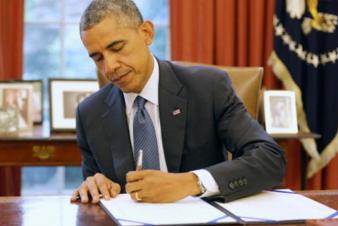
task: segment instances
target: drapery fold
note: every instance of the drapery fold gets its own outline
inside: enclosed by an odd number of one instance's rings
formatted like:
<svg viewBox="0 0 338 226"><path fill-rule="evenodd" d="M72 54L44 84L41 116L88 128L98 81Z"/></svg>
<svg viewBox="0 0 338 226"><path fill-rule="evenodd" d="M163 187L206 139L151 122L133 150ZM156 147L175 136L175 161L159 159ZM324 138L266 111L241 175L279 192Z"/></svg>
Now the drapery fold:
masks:
<svg viewBox="0 0 338 226"><path fill-rule="evenodd" d="M24 0L18 0L12 1L4 0L0 0L0 80L8 80L21 79L23 70L23 43L24 21ZM0 195L20 195L21 179L20 180L21 172L19 167L0 167Z"/></svg>
<svg viewBox="0 0 338 226"><path fill-rule="evenodd" d="M170 7L171 39L171 56L173 60L182 60L212 64L231 66L264 66L265 75L264 78L264 85L268 88L280 87L280 83L272 74L271 68L267 64L266 60L272 51L273 33L272 19L274 12L274 1L268 0L187 0L183 1L177 0L170 0Z"/></svg>

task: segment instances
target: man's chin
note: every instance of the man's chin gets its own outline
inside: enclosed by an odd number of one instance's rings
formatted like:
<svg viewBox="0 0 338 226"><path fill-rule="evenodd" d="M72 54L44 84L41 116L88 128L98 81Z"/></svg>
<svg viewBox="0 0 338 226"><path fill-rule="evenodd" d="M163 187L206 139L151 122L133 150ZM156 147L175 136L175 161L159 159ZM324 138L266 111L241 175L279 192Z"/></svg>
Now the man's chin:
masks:
<svg viewBox="0 0 338 226"><path fill-rule="evenodd" d="M117 86L122 92L127 93L140 93L140 91L134 87L126 86L118 86L117 84Z"/></svg>

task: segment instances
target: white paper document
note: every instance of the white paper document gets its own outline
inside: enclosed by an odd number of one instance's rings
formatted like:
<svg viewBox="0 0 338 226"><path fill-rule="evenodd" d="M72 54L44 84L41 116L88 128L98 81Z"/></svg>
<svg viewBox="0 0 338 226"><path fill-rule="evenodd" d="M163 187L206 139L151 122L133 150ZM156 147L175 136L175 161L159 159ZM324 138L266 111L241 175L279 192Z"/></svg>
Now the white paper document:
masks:
<svg viewBox="0 0 338 226"><path fill-rule="evenodd" d="M235 222L237 221L233 219L201 199L194 197L189 197L175 203L161 204L140 203L133 201L127 194L121 194L115 198L107 201L102 199L100 202L107 211L122 225L157 225L170 224L174 225L181 224L195 224L201 223L205 224L208 223Z"/></svg>
<svg viewBox="0 0 338 226"><path fill-rule="evenodd" d="M101 200L101 206L121 225L166 225L189 224L213 224L215 223L232 224L236 223L241 224L257 222L269 224L279 222L292 222L303 221L307 219L321 219L338 218L338 211L313 200L297 194L290 190L284 189L282 190L264 191L259 194L236 200L228 203L214 202L210 201L210 203L195 197L189 197L174 203L162 204L140 203L134 201L126 194L119 194L116 198L109 200Z"/></svg>
<svg viewBox="0 0 338 226"><path fill-rule="evenodd" d="M248 222L263 222L288 221L300 221L308 219L317 219L338 218L338 211L313 200L289 190L283 189L284 190L264 191L256 195L251 196L227 203L221 203L217 202L218 205L229 211L238 217L243 221Z"/></svg>

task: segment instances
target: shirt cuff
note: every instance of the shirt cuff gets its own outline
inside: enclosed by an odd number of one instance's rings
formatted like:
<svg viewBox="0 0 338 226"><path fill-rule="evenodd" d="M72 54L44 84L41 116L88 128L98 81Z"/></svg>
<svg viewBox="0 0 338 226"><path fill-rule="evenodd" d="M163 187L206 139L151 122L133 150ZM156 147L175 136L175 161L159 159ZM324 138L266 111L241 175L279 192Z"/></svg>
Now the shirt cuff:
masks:
<svg viewBox="0 0 338 226"><path fill-rule="evenodd" d="M215 180L209 171L202 169L198 170L191 171L199 178L199 179L202 184L206 189L206 192L200 195L199 197L209 197L215 195L220 194L220 192L217 184Z"/></svg>

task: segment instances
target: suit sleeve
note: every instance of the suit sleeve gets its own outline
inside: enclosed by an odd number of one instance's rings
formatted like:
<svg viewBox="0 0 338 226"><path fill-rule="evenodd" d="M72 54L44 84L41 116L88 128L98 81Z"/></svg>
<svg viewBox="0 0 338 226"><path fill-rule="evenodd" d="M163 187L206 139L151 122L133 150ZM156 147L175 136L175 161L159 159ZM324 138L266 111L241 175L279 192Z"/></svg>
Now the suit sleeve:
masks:
<svg viewBox="0 0 338 226"><path fill-rule="evenodd" d="M233 156L233 160L220 163L207 168L207 169L214 177L219 187L222 196L228 201L253 194L280 184L284 175L285 167L285 160L283 151L259 124L256 120L252 119L239 99L232 88L230 80L227 76L220 76L215 79L213 93L214 91L213 101L215 117L217 125L217 132L220 139L226 148Z"/></svg>
<svg viewBox="0 0 338 226"><path fill-rule="evenodd" d="M97 165L92 152L90 150L86 137L85 129L83 127L83 123L81 117L80 108L80 104L77 109L76 116L76 129L78 146L79 146L81 153L81 161L83 176L85 180L88 176L92 176L96 173L100 172L99 168Z"/></svg>

